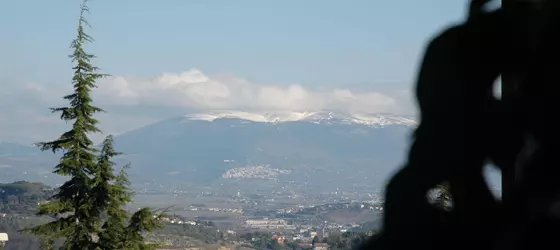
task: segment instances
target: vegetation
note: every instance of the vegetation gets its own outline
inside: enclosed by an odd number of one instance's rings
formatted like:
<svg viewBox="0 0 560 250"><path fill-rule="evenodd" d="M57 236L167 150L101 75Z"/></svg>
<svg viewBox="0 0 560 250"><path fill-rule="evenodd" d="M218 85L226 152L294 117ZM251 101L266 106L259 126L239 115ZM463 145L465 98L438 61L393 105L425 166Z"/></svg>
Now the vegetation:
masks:
<svg viewBox="0 0 560 250"><path fill-rule="evenodd" d="M52 188L41 183L37 182L18 181L18 182L4 184L0 183L0 213L7 213L16 212L20 214L33 214L39 203L48 199L53 193Z"/></svg>
<svg viewBox="0 0 560 250"><path fill-rule="evenodd" d="M161 226L154 213L147 208L141 209L129 217L124 207L131 199L132 194L124 166L120 173L115 174L114 164L110 159L119 154L113 147L113 139L110 135L104 140L101 150L96 149L94 143L89 139L88 134L102 132L97 128L98 122L93 115L104 110L93 105L92 89L96 87L96 81L108 75L98 73L98 68L92 65L91 61L95 56L85 52L85 45L94 40L83 31L88 24L84 16L88 11L87 0L83 1L81 8L76 39L70 44L73 49L72 58L74 74L72 80L74 93L62 97L70 103L65 107L51 109L53 113L59 113L62 120L73 123L71 129L53 141L36 144L42 151L63 152L59 163L55 167L54 173L70 178L55 193L50 201L41 204L38 208L38 215L52 216L55 220L23 230L41 237L43 249L54 249L56 239L62 239L60 249L150 249L156 246L145 243L141 232L152 230Z"/></svg>
<svg viewBox="0 0 560 250"><path fill-rule="evenodd" d="M372 233L356 232L347 232L340 234L332 234L327 238L322 240L321 242L328 243L331 249L335 250L336 249L356 249L364 243L369 239Z"/></svg>
<svg viewBox="0 0 560 250"><path fill-rule="evenodd" d="M177 247L199 247L211 244L225 244L233 239L228 239L224 232L213 226L201 224L196 225L184 224L167 224L164 228L145 234L146 239Z"/></svg>

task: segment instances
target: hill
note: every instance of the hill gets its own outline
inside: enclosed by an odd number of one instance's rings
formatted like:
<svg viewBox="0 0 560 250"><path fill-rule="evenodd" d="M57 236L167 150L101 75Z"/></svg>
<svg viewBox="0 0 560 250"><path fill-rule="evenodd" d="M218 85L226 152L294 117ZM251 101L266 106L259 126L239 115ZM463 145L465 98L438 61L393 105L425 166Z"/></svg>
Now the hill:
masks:
<svg viewBox="0 0 560 250"><path fill-rule="evenodd" d="M53 194L53 189L50 187L42 183L36 182L18 181L13 183L0 183L0 212L6 213L11 212L33 214L39 202L46 200Z"/></svg>

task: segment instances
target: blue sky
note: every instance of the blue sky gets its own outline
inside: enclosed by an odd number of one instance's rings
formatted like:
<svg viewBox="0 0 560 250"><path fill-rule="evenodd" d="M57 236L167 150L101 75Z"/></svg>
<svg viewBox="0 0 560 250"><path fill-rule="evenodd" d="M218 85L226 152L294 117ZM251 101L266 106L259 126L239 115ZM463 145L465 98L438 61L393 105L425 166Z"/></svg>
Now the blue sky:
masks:
<svg viewBox="0 0 560 250"><path fill-rule="evenodd" d="M418 54L427 38L452 21L462 19L465 1L429 0L424 1L402 0L383 1L371 0L284 0L280 1L240 0L233 1L223 0L120 0L116 1L92 0L90 4L91 14L88 18L93 27L91 33L97 41L93 48L100 59L97 64L114 74L152 75L168 71L175 72L195 67L209 74L227 72L246 77L258 82L317 84L378 84L409 81L415 69ZM3 32L1 67L16 74L25 71L31 78L66 79L67 75L59 71L67 65L68 44L75 32L78 0L41 1L37 0L20 0L16 1L3 1L0 11L0 27Z"/></svg>
<svg viewBox="0 0 560 250"><path fill-rule="evenodd" d="M90 0L91 14L87 17L93 28L89 33L97 40L88 48L99 57L94 63L117 78L100 83L99 100L113 108L114 116L127 113L119 118L108 118L107 129L118 133L187 110L238 108L257 109L320 108L333 107L352 110L393 111L404 113L415 113L410 99L415 70L425 42L444 27L464 18L466 1L432 0L394 0L390 1L368 0L290 0L272 1L249 0ZM25 108L25 113L4 114L4 119L11 118L11 122L0 122L3 131L0 138L23 140L30 136L14 135L15 131L39 131L37 125L51 120L44 106L58 104L61 96L70 90L71 64L66 55L70 53L69 44L75 34L80 0L13 0L0 2L0 82L4 101L0 101L0 105ZM31 116L41 117L30 122L23 119ZM269 100L290 100L278 105ZM340 101L349 96L355 101ZM149 106L153 112L140 109ZM169 95L168 89L172 89L175 95ZM55 131L43 131L44 136ZM379 97L375 102L367 101Z"/></svg>

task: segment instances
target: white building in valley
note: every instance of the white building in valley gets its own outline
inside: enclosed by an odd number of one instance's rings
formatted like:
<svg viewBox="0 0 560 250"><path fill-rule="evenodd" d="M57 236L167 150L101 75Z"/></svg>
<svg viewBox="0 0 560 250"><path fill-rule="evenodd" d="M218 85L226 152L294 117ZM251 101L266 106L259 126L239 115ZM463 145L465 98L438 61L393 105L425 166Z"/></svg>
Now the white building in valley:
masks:
<svg viewBox="0 0 560 250"><path fill-rule="evenodd" d="M8 234L6 233L0 233L0 246L4 246L8 240Z"/></svg>

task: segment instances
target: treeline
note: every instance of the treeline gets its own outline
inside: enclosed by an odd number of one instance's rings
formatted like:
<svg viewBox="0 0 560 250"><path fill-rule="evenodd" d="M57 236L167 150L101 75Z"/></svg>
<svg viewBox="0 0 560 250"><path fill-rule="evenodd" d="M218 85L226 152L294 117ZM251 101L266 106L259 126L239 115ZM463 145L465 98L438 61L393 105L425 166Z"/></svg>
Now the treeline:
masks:
<svg viewBox="0 0 560 250"><path fill-rule="evenodd" d="M230 241L223 232L219 231L211 222L204 222L198 225L188 225L168 224L163 228L150 232L143 233L146 241L169 244L169 245L185 247L191 246L198 246L208 244L223 244ZM25 216L19 215L15 216L9 215L0 218L0 232L9 234L9 240L3 250L32 250L41 249L41 242L39 238L31 234L19 232L19 230L39 225L52 220L35 216ZM60 246L64 242L60 239L55 248Z"/></svg>

